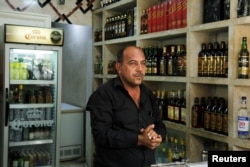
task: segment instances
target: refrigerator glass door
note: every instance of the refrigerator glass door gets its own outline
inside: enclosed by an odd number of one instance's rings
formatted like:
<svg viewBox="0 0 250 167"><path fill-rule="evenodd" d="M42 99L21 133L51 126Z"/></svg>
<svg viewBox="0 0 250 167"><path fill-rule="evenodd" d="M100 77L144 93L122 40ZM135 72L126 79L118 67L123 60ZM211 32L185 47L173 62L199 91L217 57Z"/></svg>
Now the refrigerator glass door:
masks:
<svg viewBox="0 0 250 167"><path fill-rule="evenodd" d="M8 87L9 91L8 132L8 166L15 167L23 166L22 167L56 166L56 150L57 122L58 76L58 50L51 50L39 49L39 47L29 48L28 49L15 47L10 47L6 52L7 56L9 56L7 68L9 81Z"/></svg>

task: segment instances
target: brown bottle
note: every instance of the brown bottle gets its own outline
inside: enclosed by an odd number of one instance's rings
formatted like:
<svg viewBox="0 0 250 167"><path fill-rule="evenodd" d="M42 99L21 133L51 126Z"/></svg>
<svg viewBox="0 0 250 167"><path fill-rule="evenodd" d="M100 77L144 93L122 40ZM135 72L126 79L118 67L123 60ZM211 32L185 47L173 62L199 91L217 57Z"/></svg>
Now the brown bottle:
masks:
<svg viewBox="0 0 250 167"><path fill-rule="evenodd" d="M205 130L209 130L210 115L210 111L212 107L212 101L211 97L208 97L207 100L207 104L204 110L204 115L203 113L204 117L203 126Z"/></svg>
<svg viewBox="0 0 250 167"><path fill-rule="evenodd" d="M194 104L192 105L191 112L192 112L191 115L192 113L191 122L191 126L194 128L199 128L198 118L200 107L199 103L199 99L200 98L196 97L194 99Z"/></svg>
<svg viewBox="0 0 250 167"><path fill-rule="evenodd" d="M162 53L159 60L159 75L165 76L167 73L166 74L167 70L167 48L168 47L164 46L162 52Z"/></svg>
<svg viewBox="0 0 250 167"><path fill-rule="evenodd" d="M218 106L218 99L219 98L215 97L213 99L213 105L210 112L210 117L209 130L215 132L216 128L216 113Z"/></svg>
<svg viewBox="0 0 250 167"><path fill-rule="evenodd" d="M247 37L243 37L242 40L241 48L238 58L238 78L244 79L248 79L249 67L249 52L247 48Z"/></svg>
<svg viewBox="0 0 250 167"><path fill-rule="evenodd" d="M207 76L209 77L213 77L214 75L214 63L215 65L214 61L215 59L214 54L213 47L212 43L208 43L207 54Z"/></svg>
<svg viewBox="0 0 250 167"><path fill-rule="evenodd" d="M222 77L223 77L227 78L228 76L228 51L226 45L224 41L221 41L220 48L220 56L222 59Z"/></svg>
<svg viewBox="0 0 250 167"><path fill-rule="evenodd" d="M207 56L206 45L207 44L203 43L201 45L201 50L198 55L198 76L201 77L207 76Z"/></svg>
<svg viewBox="0 0 250 167"><path fill-rule="evenodd" d="M147 10L145 9L143 9L141 19L140 21L141 25L141 29L140 33L142 34L146 34L148 31L148 19Z"/></svg>

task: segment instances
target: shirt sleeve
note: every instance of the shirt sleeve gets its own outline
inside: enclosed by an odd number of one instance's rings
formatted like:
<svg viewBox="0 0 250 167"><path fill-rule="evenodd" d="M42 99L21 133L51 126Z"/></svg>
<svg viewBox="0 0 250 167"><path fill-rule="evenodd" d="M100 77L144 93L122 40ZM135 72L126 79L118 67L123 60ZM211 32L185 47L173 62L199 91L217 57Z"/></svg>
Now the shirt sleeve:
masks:
<svg viewBox="0 0 250 167"><path fill-rule="evenodd" d="M92 132L95 144L101 146L101 147L114 148L123 148L134 147L137 145L138 135L136 132L134 132L124 129L116 129L112 126L113 122L112 117L113 119L113 111L114 109L112 103L113 99L109 96L111 95L107 93L104 91L98 90L92 94L87 104L87 111L89 111L91 116L91 124Z"/></svg>

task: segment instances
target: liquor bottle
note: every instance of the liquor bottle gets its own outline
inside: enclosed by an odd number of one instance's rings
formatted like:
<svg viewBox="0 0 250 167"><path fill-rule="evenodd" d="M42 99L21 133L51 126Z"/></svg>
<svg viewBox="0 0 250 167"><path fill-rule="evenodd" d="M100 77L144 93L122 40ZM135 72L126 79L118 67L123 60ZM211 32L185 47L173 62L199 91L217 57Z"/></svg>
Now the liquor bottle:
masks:
<svg viewBox="0 0 250 167"><path fill-rule="evenodd" d="M221 41L220 48L220 55L222 59L222 77L223 77L227 78L228 76L228 50L224 41Z"/></svg>
<svg viewBox="0 0 250 167"><path fill-rule="evenodd" d="M216 122L215 131L218 133L222 134L223 124L223 116L224 112L223 114L225 107L225 99L223 98L219 98L219 106L216 111Z"/></svg>
<svg viewBox="0 0 250 167"><path fill-rule="evenodd" d="M110 19L108 18L107 17L106 22L104 28L104 36L105 40L108 40L109 38L109 33L110 23Z"/></svg>
<svg viewBox="0 0 250 167"><path fill-rule="evenodd" d="M167 69L167 75L171 76L175 74L174 73L173 69L174 67L173 68L174 64L173 60L174 62L173 58L174 60L175 50L175 46L173 45L170 46L171 50L167 60L167 67L168 71Z"/></svg>
<svg viewBox="0 0 250 167"><path fill-rule="evenodd" d="M206 51L207 53L206 49L206 45L207 44L203 43L201 45L201 50L198 55L198 75L199 77L203 77L207 75L206 70L207 72L207 57L206 53L207 55Z"/></svg>
<svg viewBox="0 0 250 167"><path fill-rule="evenodd" d="M216 122L216 111L218 107L218 99L219 98L215 97L213 99L213 104L211 105L213 105L210 111L210 117L209 130L215 132Z"/></svg>
<svg viewBox="0 0 250 167"><path fill-rule="evenodd" d="M222 130L222 134L227 135L228 135L228 108L226 104L224 111L223 112L223 116L222 120L223 118Z"/></svg>
<svg viewBox="0 0 250 167"><path fill-rule="evenodd" d="M147 70L146 71L146 75L151 75L151 47L146 47L145 50L146 62L146 66Z"/></svg>
<svg viewBox="0 0 250 167"><path fill-rule="evenodd" d="M141 18L140 22L141 20L141 34L146 34L148 31L148 22L147 24L148 20L147 10L145 9L143 9Z"/></svg>
<svg viewBox="0 0 250 167"><path fill-rule="evenodd" d="M170 91L169 94L167 106L168 118L169 121L174 121L174 107L175 103L174 105L175 96L175 92L174 91Z"/></svg>
<svg viewBox="0 0 250 167"><path fill-rule="evenodd" d="M181 98L182 94L181 96L181 90L178 90L177 92L177 96L175 101L174 112L174 122L179 123L181 122Z"/></svg>
<svg viewBox="0 0 250 167"><path fill-rule="evenodd" d="M185 142L183 137L180 141L180 158L181 162L186 162L187 160L187 156Z"/></svg>
<svg viewBox="0 0 250 167"><path fill-rule="evenodd" d="M173 76L178 76L178 58L180 54L180 49L180 45L177 45L175 48L175 50L173 56L173 67L172 65L173 69ZM179 46L179 51L177 50L178 48ZM177 53L178 51L179 53Z"/></svg>
<svg viewBox="0 0 250 167"><path fill-rule="evenodd" d="M129 9L127 12L127 36L133 36L134 34L134 12L133 14L134 10L133 9Z"/></svg>
<svg viewBox="0 0 250 167"><path fill-rule="evenodd" d="M151 67L151 75L157 75L158 73L157 68L158 70L158 46L155 45L153 48L152 56Z"/></svg>
<svg viewBox="0 0 250 167"><path fill-rule="evenodd" d="M159 64L159 75L165 76L167 71L167 47L165 46L164 45L162 53L160 57Z"/></svg>
<svg viewBox="0 0 250 167"><path fill-rule="evenodd" d="M18 95L18 102L22 104L23 102L24 104L25 99L24 101L25 97L24 98L25 95L24 94L23 85L19 85L18 88L19 86Z"/></svg>
<svg viewBox="0 0 250 167"><path fill-rule="evenodd" d="M204 121L202 122L204 122L203 126L205 130L209 130L210 115L210 111L212 107L212 101L211 97L208 97L207 100L207 104L204 110L204 115L203 113L204 117Z"/></svg>
<svg viewBox="0 0 250 167"><path fill-rule="evenodd" d="M247 100L246 96L242 96L241 101L241 106L238 112L238 137L244 139L248 139L250 135L249 136L250 132L249 130L250 118L250 114L247 108Z"/></svg>
<svg viewBox="0 0 250 167"><path fill-rule="evenodd" d="M185 45L180 45L180 54L178 56L178 60L177 71L177 75L180 76L186 76L186 52Z"/></svg>
<svg viewBox="0 0 250 167"><path fill-rule="evenodd" d="M180 123L186 125L186 117L187 113L186 104L186 97L185 99L186 95L186 91L184 91L183 96L181 98L181 118L179 119L181 119Z"/></svg>
<svg viewBox="0 0 250 167"><path fill-rule="evenodd" d="M199 128L198 120L199 118L198 119L198 115L200 108L199 102L200 104L199 99L199 97L195 97L194 100L194 104L192 106L191 110L192 114L191 119L191 124L193 128Z"/></svg>
<svg viewBox="0 0 250 167"><path fill-rule="evenodd" d="M242 41L241 48L238 59L238 78L248 79L246 78L248 78L249 68L249 52L247 48L247 37L242 37Z"/></svg>
<svg viewBox="0 0 250 167"><path fill-rule="evenodd" d="M206 105L206 101L205 97L201 97L200 104L200 106L198 114L198 124L200 128L203 128L204 122L204 112Z"/></svg>
<svg viewBox="0 0 250 167"><path fill-rule="evenodd" d="M161 115L160 115L163 120L166 118L166 114L165 116L166 113L165 108L166 110L165 96L165 91L161 91L160 93L160 97L158 107L159 105L159 111Z"/></svg>
<svg viewBox="0 0 250 167"><path fill-rule="evenodd" d="M181 161L180 158L180 151L178 143L178 139L176 137L174 140L174 146L173 157L172 162L180 162Z"/></svg>
<svg viewBox="0 0 250 167"><path fill-rule="evenodd" d="M168 144L169 142L168 153L168 160L169 164L171 162L173 162L174 147L174 137L172 136L169 137L169 141Z"/></svg>
<svg viewBox="0 0 250 167"><path fill-rule="evenodd" d="M19 91L18 87L15 87L13 94L14 98L14 103L19 103Z"/></svg>
<svg viewBox="0 0 250 167"><path fill-rule="evenodd" d="M214 73L213 75L214 69L214 57L215 59L214 55L215 56L212 43L208 43L207 54L207 76L209 77L213 77Z"/></svg>
<svg viewBox="0 0 250 167"><path fill-rule="evenodd" d="M219 44L218 42L214 42L213 48L214 52L214 58L213 71L212 69L213 73L213 77L221 77L222 70L220 69L222 69L222 65L221 61L222 61L219 48Z"/></svg>

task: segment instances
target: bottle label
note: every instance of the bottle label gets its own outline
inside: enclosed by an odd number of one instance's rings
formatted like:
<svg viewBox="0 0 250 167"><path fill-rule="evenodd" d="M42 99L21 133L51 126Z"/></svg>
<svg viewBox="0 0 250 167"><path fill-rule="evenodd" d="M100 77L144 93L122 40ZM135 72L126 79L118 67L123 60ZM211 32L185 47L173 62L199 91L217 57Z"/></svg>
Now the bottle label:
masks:
<svg viewBox="0 0 250 167"><path fill-rule="evenodd" d="M238 119L238 134L241 135L248 135L249 133L249 119L250 118L246 117L239 116Z"/></svg>

